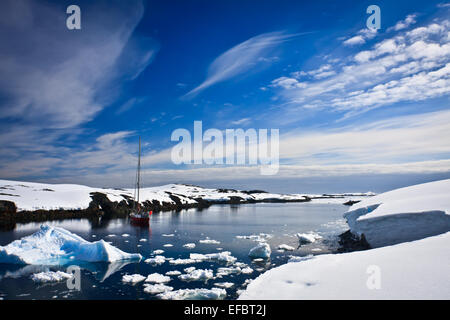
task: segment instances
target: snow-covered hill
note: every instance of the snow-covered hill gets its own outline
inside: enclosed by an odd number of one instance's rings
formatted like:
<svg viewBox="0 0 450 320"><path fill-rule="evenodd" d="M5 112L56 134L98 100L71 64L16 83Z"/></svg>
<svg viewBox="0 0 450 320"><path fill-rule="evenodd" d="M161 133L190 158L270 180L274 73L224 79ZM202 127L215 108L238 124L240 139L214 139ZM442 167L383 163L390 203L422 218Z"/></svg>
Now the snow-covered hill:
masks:
<svg viewBox="0 0 450 320"><path fill-rule="evenodd" d="M13 201L19 211L52 210L68 210L87 209L92 200L91 193L104 193L111 202L118 202L134 198L134 189L116 189L94 188L81 185L69 184L49 184L0 180L0 200ZM290 195L276 194L254 191L242 191L227 189L212 189L195 186L178 184L169 184L164 186L145 188L141 189L140 198L142 203L146 202L162 204L176 204L176 200L183 204L197 204L199 199L214 203L235 201L242 202L263 202L278 201L282 202L297 201L322 201L343 203L349 200L360 200L374 194L370 193L365 194L325 195L316 195L294 194Z"/></svg>
<svg viewBox="0 0 450 320"><path fill-rule="evenodd" d="M450 264L450 195L450 180L443 180L395 190L364 200L352 207L345 215L352 232L358 235L364 235L371 246L380 248L348 253L320 255L300 262L292 262L268 271L254 280L240 297L242 299L450 299L450 274L447 269Z"/></svg>

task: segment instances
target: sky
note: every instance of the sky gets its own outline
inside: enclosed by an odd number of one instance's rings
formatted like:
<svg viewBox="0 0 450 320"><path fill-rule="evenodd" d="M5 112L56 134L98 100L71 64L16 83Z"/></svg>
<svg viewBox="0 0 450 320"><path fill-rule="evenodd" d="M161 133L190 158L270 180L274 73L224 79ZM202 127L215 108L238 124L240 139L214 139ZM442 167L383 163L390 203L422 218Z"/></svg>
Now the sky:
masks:
<svg viewBox="0 0 450 320"><path fill-rule="evenodd" d="M142 139L143 186L151 186L169 183L189 183L209 187L225 187L245 189L262 189L275 192L312 192L317 193L367 191L380 192L417 183L450 178L450 3L443 1L277 1L255 0L63 1L2 0L0 6L0 179L58 183L76 183L99 187L131 187L135 180L138 138ZM170 154L178 142L171 140L172 133L180 127L193 133L194 121L202 121L203 129L279 129L279 169L276 175L262 176L258 167L250 164L238 165L174 164ZM81 30L68 30L66 8L71 4L79 5L81 13ZM366 27L367 7L373 4L380 6L381 29L374 31Z"/></svg>

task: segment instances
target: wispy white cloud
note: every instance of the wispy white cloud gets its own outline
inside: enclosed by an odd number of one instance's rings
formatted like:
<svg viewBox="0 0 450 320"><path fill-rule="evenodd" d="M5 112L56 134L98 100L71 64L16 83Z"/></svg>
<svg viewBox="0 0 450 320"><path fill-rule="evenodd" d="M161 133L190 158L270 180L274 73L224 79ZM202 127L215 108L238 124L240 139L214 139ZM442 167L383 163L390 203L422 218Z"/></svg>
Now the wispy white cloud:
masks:
<svg viewBox="0 0 450 320"><path fill-rule="evenodd" d="M392 27L388 28L388 31L393 31L391 30L397 31L408 28L411 25L416 23L416 19L417 15L415 14L409 14L405 19L398 22Z"/></svg>
<svg viewBox="0 0 450 320"><path fill-rule="evenodd" d="M203 90L215 84L237 76L256 66L260 62L272 62L278 60L271 57L267 57L271 52L276 47L295 36L284 32L273 32L262 34L251 38L237 45L223 53L213 61L209 67L207 77L201 84L184 95L185 98L191 98Z"/></svg>

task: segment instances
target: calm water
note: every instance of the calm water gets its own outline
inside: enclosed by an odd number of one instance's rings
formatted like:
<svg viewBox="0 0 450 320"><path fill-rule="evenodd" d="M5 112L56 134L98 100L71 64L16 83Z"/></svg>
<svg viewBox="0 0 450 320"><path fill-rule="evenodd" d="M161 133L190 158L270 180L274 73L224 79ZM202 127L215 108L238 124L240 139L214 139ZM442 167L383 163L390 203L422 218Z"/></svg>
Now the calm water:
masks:
<svg viewBox="0 0 450 320"><path fill-rule="evenodd" d="M57 283L35 284L29 277L34 273L49 270L58 270L65 271L65 267L21 266L0 264L0 298L7 299L154 299L156 296L143 292L143 282L133 285L122 283L122 275L138 273L146 276L152 273L164 274L168 271L177 270L183 272L183 268L211 269L215 272L217 268L227 266L223 263L213 261L182 265L172 265L167 262L157 266L144 263L145 259L153 256L152 250L163 249L165 258L189 258L189 253L213 253L221 251L228 251L241 262L247 264L256 271L248 275L240 274L232 274L219 279L185 282L174 276L168 284L176 290L186 288L212 288L216 282L234 282L234 287L227 289L227 299L233 299L237 297L236 291L244 288L245 279L253 279L266 270L287 262L290 255L303 256L310 254L321 254L329 252L337 246L337 235L348 228L342 217L347 208L338 204L287 203L278 204L215 205L201 211L193 209L170 213L166 212L151 215L150 229L131 226L127 219L110 220L106 225L95 226L85 219L49 222L49 224L67 229L90 241L103 239L126 252L140 252L144 258L140 263L95 263L82 266L81 283L81 291L68 290L65 281ZM248 251L258 243L248 239L242 239L236 237L261 233L269 234L273 237L268 240L272 250L271 260L267 262L253 262L248 256ZM0 232L0 245L4 246L12 241L33 233L40 227L38 223L17 225L14 231ZM320 242L299 247L296 233L314 231L325 237ZM276 247L281 244L287 244L297 249L293 251L279 252ZM220 241L220 244L201 244L198 240L207 238ZM195 249L187 249L182 246L187 243L196 243ZM169 243L172 247L164 247ZM123 234L130 235L124 238Z"/></svg>

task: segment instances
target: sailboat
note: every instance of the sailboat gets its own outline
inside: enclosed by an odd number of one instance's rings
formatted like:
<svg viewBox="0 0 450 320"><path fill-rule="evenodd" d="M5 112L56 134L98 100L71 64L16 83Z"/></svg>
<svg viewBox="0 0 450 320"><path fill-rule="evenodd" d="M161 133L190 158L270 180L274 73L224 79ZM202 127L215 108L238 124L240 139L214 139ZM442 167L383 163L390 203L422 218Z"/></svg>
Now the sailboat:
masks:
<svg viewBox="0 0 450 320"><path fill-rule="evenodd" d="M137 171L133 206L132 212L130 214L130 219L132 224L143 225L148 225L152 211L144 211L140 203L140 197L141 179L140 174L141 176L141 139L139 136L139 151Z"/></svg>

